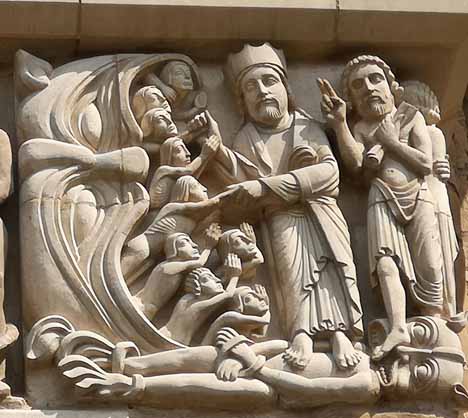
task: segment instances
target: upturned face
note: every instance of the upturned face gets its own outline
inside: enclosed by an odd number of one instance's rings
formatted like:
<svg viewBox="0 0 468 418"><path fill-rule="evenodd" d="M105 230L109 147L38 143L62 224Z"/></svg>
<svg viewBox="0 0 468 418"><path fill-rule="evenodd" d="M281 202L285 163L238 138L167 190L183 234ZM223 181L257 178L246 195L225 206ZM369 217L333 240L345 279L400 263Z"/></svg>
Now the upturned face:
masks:
<svg viewBox="0 0 468 418"><path fill-rule="evenodd" d="M153 86L148 89L146 95L145 94L146 107L147 109L151 109L160 107L164 104L166 100L158 88Z"/></svg>
<svg viewBox="0 0 468 418"><path fill-rule="evenodd" d="M287 91L278 73L272 68L259 66L261 67L255 67L247 72L241 81L241 89L243 97L248 114L252 120L268 127L275 127L282 119L288 111L288 98Z"/></svg>
<svg viewBox="0 0 468 418"><path fill-rule="evenodd" d="M175 167L185 167L190 164L191 160L191 154L182 140L176 142L173 146L171 156L171 165Z"/></svg>
<svg viewBox="0 0 468 418"><path fill-rule="evenodd" d="M366 64L359 67L351 73L348 82L348 86L351 100L359 115L366 120L372 120L381 118L392 111L394 104L394 98L384 72L377 64Z"/></svg>
<svg viewBox="0 0 468 418"><path fill-rule="evenodd" d="M260 316L264 315L268 311L269 307L265 300L258 295L253 291L248 293L244 296L242 300L244 309L243 313L247 315Z"/></svg>
<svg viewBox="0 0 468 418"><path fill-rule="evenodd" d="M171 72L171 86L177 91L188 91L193 90L194 87L190 69L189 66L182 62L175 65L174 66Z"/></svg>
<svg viewBox="0 0 468 418"><path fill-rule="evenodd" d="M254 242L241 231L238 231L231 236L230 245L231 245L230 252L236 254L242 261L246 261L250 260L256 256L260 251Z"/></svg>
<svg viewBox="0 0 468 418"><path fill-rule="evenodd" d="M198 259L200 255L197 244L194 243L188 235L179 237L175 245L177 250L177 255L179 259L187 260Z"/></svg>
<svg viewBox="0 0 468 418"><path fill-rule="evenodd" d="M206 272L201 275L199 279L200 287L201 294L207 296L213 296L224 292L224 289L221 280L212 273L210 272Z"/></svg>
<svg viewBox="0 0 468 418"><path fill-rule="evenodd" d="M171 119L169 114L165 114L162 112L152 118L152 121L154 136L158 138L167 138L173 136L177 134L177 129L175 125Z"/></svg>

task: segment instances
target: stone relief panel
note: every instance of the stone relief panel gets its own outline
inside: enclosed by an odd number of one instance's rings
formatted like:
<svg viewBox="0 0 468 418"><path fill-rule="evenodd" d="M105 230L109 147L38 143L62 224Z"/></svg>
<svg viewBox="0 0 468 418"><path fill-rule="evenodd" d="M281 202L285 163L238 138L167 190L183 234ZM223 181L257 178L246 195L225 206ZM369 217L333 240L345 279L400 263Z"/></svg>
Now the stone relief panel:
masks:
<svg viewBox="0 0 468 418"><path fill-rule="evenodd" d="M319 89L303 90L296 99L284 54L266 43L230 54L224 66L224 83L220 67L199 69L192 59L182 54L130 54L87 58L56 68L22 50L16 56L17 131L21 145L19 155L23 301L26 326L27 381L30 398L53 405L73 405L86 399L97 405L120 404L165 407L229 409L311 408L333 404L374 404L380 400L403 399L466 403L468 394L462 384L465 359L458 334L467 323L454 266L459 251L446 186L451 171L443 132L436 126L441 117L438 102L430 87L416 81L398 82L389 65L376 56L359 56L344 65L313 72ZM324 123L297 104L304 101L323 113ZM367 239L352 233L367 222ZM368 200L367 212L354 205Z"/></svg>

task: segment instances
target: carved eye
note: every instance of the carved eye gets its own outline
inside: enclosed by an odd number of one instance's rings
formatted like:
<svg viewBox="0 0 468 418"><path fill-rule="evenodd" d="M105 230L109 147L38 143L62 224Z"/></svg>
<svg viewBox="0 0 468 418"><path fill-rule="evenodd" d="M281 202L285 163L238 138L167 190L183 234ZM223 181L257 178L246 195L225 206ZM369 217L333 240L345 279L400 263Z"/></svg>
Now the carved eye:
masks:
<svg viewBox="0 0 468 418"><path fill-rule="evenodd" d="M377 84L383 81L384 81L384 77L382 74L378 73L374 73L369 76L369 79L372 84Z"/></svg>
<svg viewBox="0 0 468 418"><path fill-rule="evenodd" d="M363 79L356 79L352 81L351 85L353 89L358 90L362 88L364 84L364 83Z"/></svg>
<svg viewBox="0 0 468 418"><path fill-rule="evenodd" d="M424 318L422 317L409 324L409 331L411 338L412 345L418 348L429 348L434 346L439 338L438 329L434 322L429 318Z"/></svg>
<svg viewBox="0 0 468 418"><path fill-rule="evenodd" d="M272 76L267 76L269 77L265 77L263 81L265 86L270 87L268 86L272 86L278 83L280 81L276 79L276 78Z"/></svg>
<svg viewBox="0 0 468 418"><path fill-rule="evenodd" d="M250 92L255 91L256 87L256 83L253 81L249 81L244 85L244 89L248 92Z"/></svg>
<svg viewBox="0 0 468 418"><path fill-rule="evenodd" d="M418 364L413 368L412 377L413 377L414 389L418 393L430 391L437 383L439 375L439 365L434 359L428 359L423 362Z"/></svg>

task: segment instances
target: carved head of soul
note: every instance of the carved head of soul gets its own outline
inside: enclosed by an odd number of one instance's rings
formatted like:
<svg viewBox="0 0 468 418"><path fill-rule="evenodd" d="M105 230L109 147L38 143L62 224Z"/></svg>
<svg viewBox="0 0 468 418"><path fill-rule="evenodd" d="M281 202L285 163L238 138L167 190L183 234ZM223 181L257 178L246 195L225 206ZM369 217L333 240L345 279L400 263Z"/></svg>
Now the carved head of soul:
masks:
<svg viewBox="0 0 468 418"><path fill-rule="evenodd" d="M285 79L277 70L270 66L264 65L252 66L248 71L246 71L243 75L238 83L238 93L242 102L244 110L250 120L266 127L276 127L288 112L290 107L291 95L289 87Z"/></svg>
<svg viewBox="0 0 468 418"><path fill-rule="evenodd" d="M145 113L142 119L141 128L145 139L151 138L152 142L162 143L165 139L178 134L177 133L177 128L172 120L170 113L165 110L160 108L152 109Z"/></svg>
<svg viewBox="0 0 468 418"><path fill-rule="evenodd" d="M197 244L193 242L189 235L182 233L175 233L168 236L166 240L165 247L165 253L167 260L175 258L182 260L191 260L198 259L200 256L199 250Z"/></svg>
<svg viewBox="0 0 468 418"><path fill-rule="evenodd" d="M233 229L223 233L218 244L218 253L221 260L224 260L230 252L236 255L244 262L249 261L255 258L263 259L260 251L256 244L245 234L239 229Z"/></svg>
<svg viewBox="0 0 468 418"><path fill-rule="evenodd" d="M168 139L161 145L160 152L160 159L161 165L166 165L174 167L185 167L190 164L191 160L191 154L182 139L178 137L173 137Z"/></svg>
<svg viewBox="0 0 468 418"><path fill-rule="evenodd" d="M200 202L204 201L208 199L207 188L201 184L198 180L191 176L182 176L177 180L172 189L171 194L171 202Z"/></svg>
<svg viewBox="0 0 468 418"><path fill-rule="evenodd" d="M197 296L203 296L210 297L224 292L224 290L221 279L217 278L208 268L200 267L195 269L188 274L186 278L185 285L185 290L187 293L191 293Z"/></svg>
<svg viewBox="0 0 468 418"><path fill-rule="evenodd" d="M241 286L235 290L232 304L233 304L232 309L245 315L259 316L263 316L269 309L268 303L265 299L262 294L251 288L247 286Z"/></svg>
<svg viewBox="0 0 468 418"><path fill-rule="evenodd" d="M387 114L391 113L395 105L395 99L394 95L400 96L404 91L395 80L395 77L386 63L378 57L370 56L361 56L352 60L347 64L343 73L342 81L343 93L345 99L350 101L351 107L356 110L358 114L362 119L370 121L383 118Z"/></svg>
<svg viewBox="0 0 468 418"><path fill-rule="evenodd" d="M163 82L171 87L178 93L194 90L194 85L190 67L185 63L181 61L172 61L165 65L160 74L160 77Z"/></svg>

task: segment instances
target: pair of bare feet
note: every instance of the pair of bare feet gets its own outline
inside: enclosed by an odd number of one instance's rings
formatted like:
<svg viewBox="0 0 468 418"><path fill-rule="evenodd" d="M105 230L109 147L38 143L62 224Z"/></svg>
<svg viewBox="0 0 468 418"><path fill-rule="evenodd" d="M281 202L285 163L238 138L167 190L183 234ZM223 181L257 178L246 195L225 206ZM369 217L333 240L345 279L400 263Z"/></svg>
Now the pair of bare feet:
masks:
<svg viewBox="0 0 468 418"><path fill-rule="evenodd" d="M355 349L352 343L346 335L342 331L333 332L331 339L333 356L337 365L341 369L348 369L353 368L358 365L361 359L361 355L359 351ZM299 332L293 339L290 347L285 352L283 356L284 360L288 363L291 368L302 370L306 367L310 360L313 350L313 342L311 337L304 332Z"/></svg>

